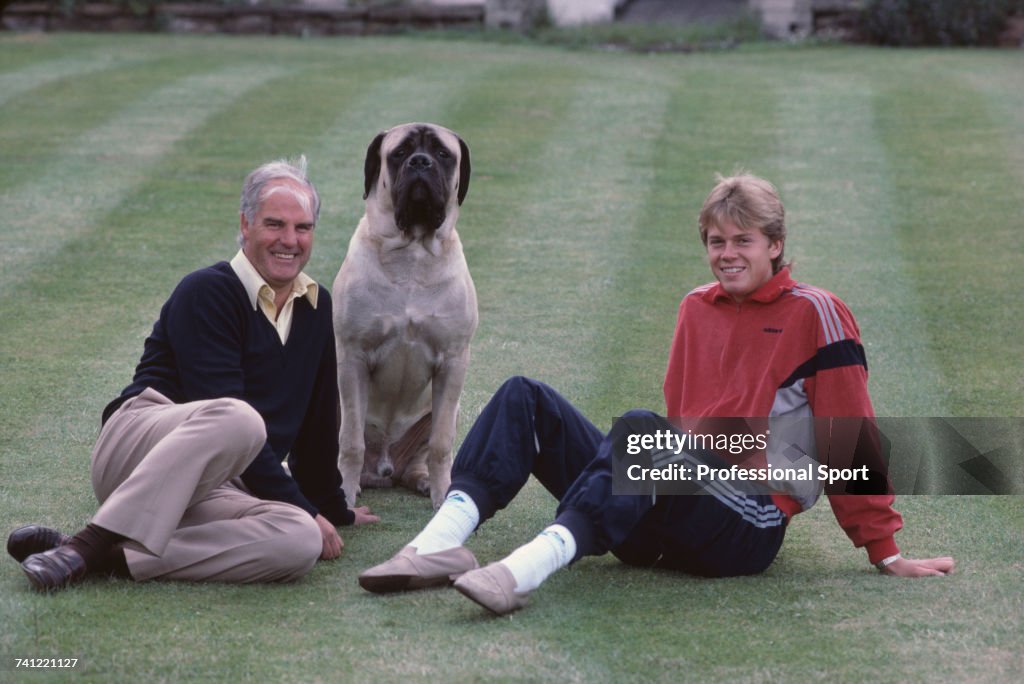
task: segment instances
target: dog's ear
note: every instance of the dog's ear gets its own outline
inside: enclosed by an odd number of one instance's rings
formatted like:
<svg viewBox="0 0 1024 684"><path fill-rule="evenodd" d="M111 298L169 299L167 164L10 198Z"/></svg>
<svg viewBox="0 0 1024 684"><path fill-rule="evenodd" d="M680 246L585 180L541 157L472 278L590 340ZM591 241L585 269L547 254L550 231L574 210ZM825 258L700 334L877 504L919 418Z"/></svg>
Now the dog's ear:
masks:
<svg viewBox="0 0 1024 684"><path fill-rule="evenodd" d="M461 205L467 193L471 174L471 167L469 150L467 144L459 137L459 143L461 152L460 157L460 173L459 177L458 204Z"/></svg>
<svg viewBox="0 0 1024 684"><path fill-rule="evenodd" d="M381 131L370 144L368 148L364 164L364 192L363 199L366 199L376 184L381 168L382 161L380 155L381 146L386 133Z"/></svg>

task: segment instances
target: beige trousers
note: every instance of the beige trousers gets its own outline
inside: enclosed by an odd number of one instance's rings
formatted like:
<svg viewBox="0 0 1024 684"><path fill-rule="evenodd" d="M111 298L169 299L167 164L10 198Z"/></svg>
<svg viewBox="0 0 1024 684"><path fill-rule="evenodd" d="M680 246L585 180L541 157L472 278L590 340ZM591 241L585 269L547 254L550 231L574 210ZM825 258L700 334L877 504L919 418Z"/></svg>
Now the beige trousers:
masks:
<svg viewBox="0 0 1024 684"><path fill-rule="evenodd" d="M234 582L287 581L302 577L313 567L322 550L322 538L316 522L306 511L286 503L261 500L244 491L239 476L261 450L267 437L262 417L244 401L225 398L177 404L149 388L120 407L105 423L92 454L92 485L101 506L91 522L128 538L124 551L129 570L135 580L162 579Z"/></svg>

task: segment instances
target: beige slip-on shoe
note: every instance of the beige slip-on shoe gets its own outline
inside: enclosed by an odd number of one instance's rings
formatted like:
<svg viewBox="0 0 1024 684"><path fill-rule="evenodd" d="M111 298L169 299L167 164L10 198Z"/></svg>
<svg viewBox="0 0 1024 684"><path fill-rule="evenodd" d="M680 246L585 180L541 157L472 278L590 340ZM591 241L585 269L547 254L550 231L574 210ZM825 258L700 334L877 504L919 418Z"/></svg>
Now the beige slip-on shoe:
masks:
<svg viewBox="0 0 1024 684"><path fill-rule="evenodd" d="M461 546L434 553L419 555L415 547L406 546L389 560L366 570L358 576L358 581L361 587L368 591L376 593L387 593L425 588L450 584L457 577L468 571L479 567L477 560L469 550Z"/></svg>
<svg viewBox="0 0 1024 684"><path fill-rule="evenodd" d="M529 592L519 593L515 591L516 581L510 570L498 561L483 568L470 571L464 574L455 581L454 588L478 604L498 615L504 615L527 605Z"/></svg>

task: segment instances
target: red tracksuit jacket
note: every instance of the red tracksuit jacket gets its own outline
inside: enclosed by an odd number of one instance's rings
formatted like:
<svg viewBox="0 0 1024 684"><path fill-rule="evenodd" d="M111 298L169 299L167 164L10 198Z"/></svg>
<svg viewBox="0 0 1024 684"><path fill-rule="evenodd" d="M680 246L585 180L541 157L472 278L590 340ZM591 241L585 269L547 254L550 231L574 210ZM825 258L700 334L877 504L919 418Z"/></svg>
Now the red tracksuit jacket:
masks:
<svg viewBox="0 0 1024 684"><path fill-rule="evenodd" d="M867 366L856 323L847 306L830 292L795 282L785 268L739 305L716 282L694 289L681 302L664 384L667 417L765 417L781 415L825 417L874 417L867 389ZM903 526L901 517L892 507L893 495L829 495L834 516L856 546L866 548L872 564L899 551L892 535ZM791 517L812 505L816 496L810 499L774 493L775 504Z"/></svg>

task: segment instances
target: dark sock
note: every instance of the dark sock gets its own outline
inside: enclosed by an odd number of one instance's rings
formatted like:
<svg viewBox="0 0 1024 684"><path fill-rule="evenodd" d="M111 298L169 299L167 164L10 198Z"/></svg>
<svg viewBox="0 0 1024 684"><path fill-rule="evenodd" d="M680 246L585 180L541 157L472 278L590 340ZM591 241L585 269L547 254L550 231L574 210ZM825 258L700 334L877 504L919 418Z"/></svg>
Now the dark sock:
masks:
<svg viewBox="0 0 1024 684"><path fill-rule="evenodd" d="M117 544L126 538L115 533L93 524L88 524L85 528L72 537L68 545L81 555L89 572L110 572L116 543Z"/></svg>
<svg viewBox="0 0 1024 684"><path fill-rule="evenodd" d="M130 571L127 565L124 549L119 547L115 546L109 556L109 571L112 576L124 579L132 579Z"/></svg>

